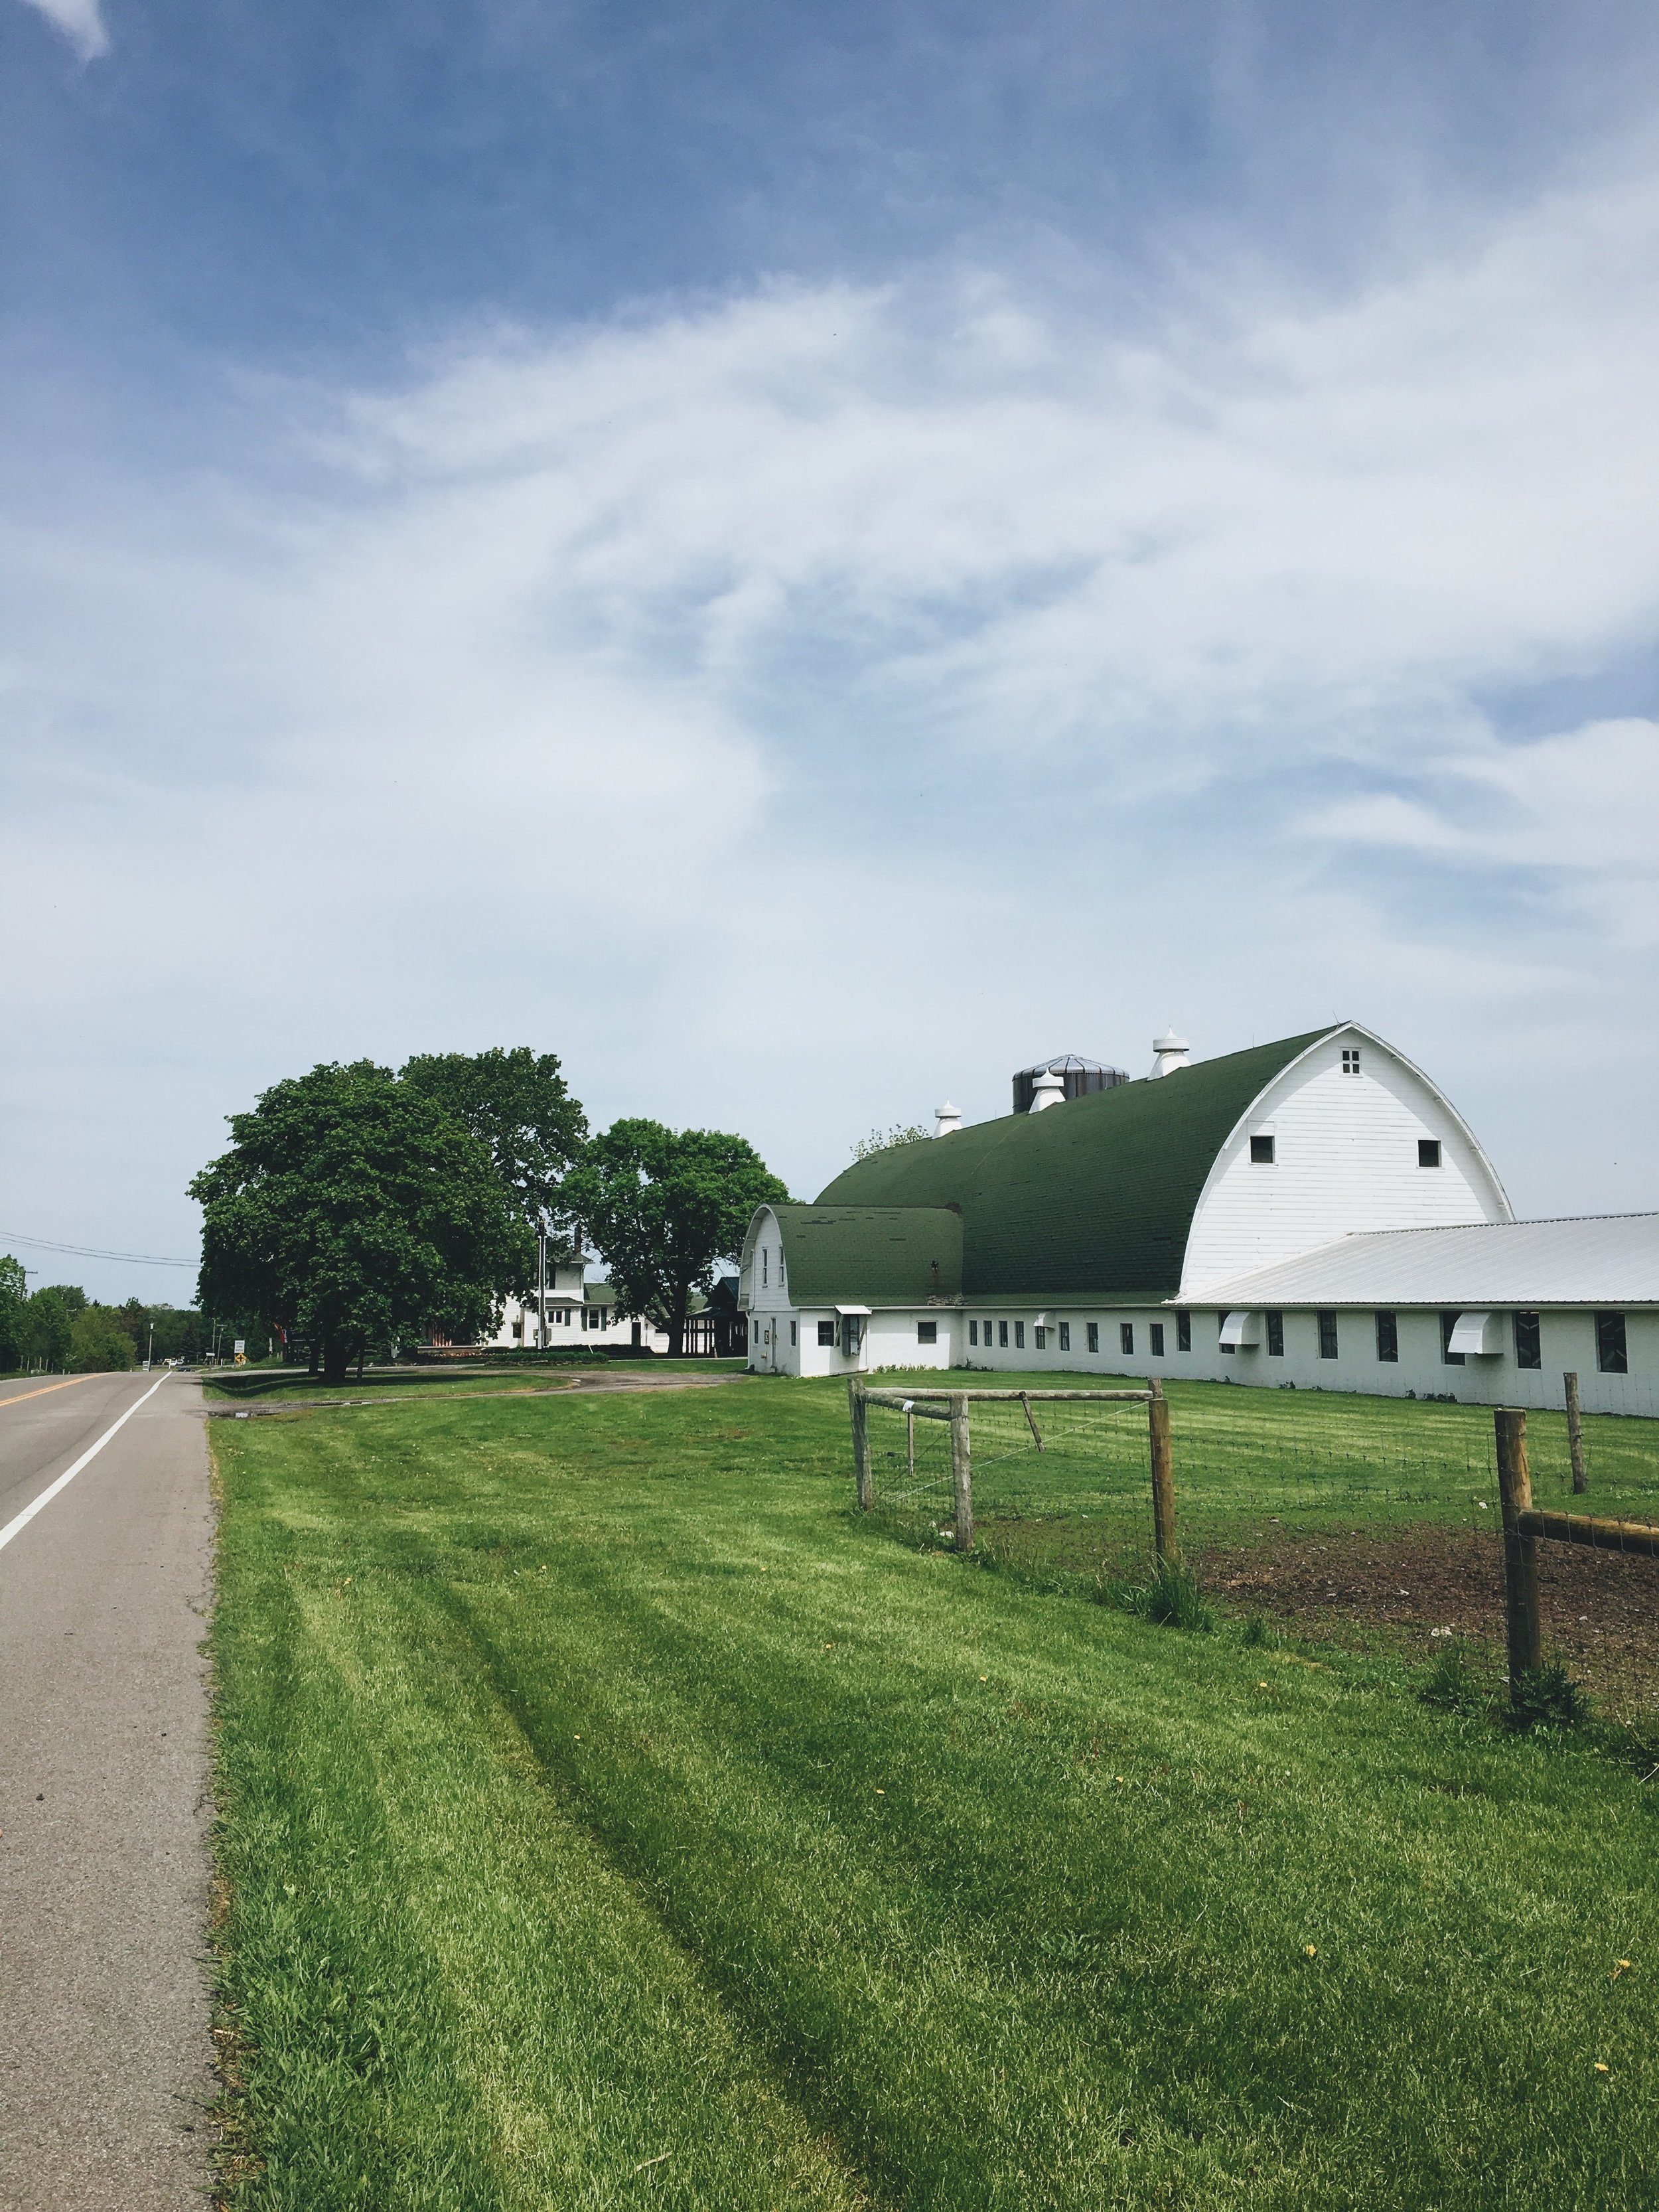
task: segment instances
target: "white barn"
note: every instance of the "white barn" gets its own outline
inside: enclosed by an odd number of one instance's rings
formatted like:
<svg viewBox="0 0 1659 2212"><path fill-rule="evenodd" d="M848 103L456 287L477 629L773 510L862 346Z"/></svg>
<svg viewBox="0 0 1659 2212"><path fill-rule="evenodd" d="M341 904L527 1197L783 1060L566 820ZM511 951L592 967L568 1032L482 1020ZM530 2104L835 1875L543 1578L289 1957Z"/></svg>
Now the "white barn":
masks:
<svg viewBox="0 0 1659 2212"><path fill-rule="evenodd" d="M964 1128L941 1109L939 1136L872 1155L836 1178L813 1206L759 1208L744 1242L738 1297L750 1314L750 1365L761 1370L822 1376L900 1365L1169 1376L1539 1406L1560 1404L1564 1370L1577 1370L1588 1410L1659 1411L1659 1214L1517 1224L1496 1170L1462 1115L1427 1076L1372 1031L1344 1024L1194 1065L1180 1038L1159 1038L1151 1076L1070 1096L1063 1076L1037 1077L1028 1111Z"/></svg>

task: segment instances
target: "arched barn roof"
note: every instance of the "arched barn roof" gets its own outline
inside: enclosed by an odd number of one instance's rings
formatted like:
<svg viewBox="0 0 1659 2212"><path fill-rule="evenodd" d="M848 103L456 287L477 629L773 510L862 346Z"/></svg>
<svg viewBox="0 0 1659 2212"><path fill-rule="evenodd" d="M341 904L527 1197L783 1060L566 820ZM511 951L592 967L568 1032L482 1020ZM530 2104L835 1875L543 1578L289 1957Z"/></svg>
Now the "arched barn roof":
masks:
<svg viewBox="0 0 1659 2212"><path fill-rule="evenodd" d="M872 1154L842 1172L818 1195L817 1206L959 1207L963 1224L963 1291L969 1297L1074 1294L1164 1298L1177 1290L1193 1214L1216 1156L1250 1103L1283 1070L1316 1043L1348 1024L1334 1025L1079 1097L1038 1114L1014 1115Z"/></svg>

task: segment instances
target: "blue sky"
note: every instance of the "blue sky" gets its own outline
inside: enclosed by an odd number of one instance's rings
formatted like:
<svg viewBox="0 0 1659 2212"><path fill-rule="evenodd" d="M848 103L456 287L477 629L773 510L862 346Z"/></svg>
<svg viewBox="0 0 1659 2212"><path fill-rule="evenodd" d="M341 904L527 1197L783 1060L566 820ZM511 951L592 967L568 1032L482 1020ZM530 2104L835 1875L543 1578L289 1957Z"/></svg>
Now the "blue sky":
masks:
<svg viewBox="0 0 1659 2212"><path fill-rule="evenodd" d="M0 0L0 856L13 954L0 968L0 1228L135 1253L193 1249L185 1182L264 1084L325 1058L525 1042L559 1052L589 1110L740 1128L808 1195L872 1124L1005 1110L1011 1069L1066 1048L1143 1068L1166 1020L1209 1054L1348 1012L1388 1035L1446 1084L1528 1212L1659 1204L1650 1119L1659 823L1659 420L1656 420L1658 17L1638 6L704 7L225 5ZM183 1290L184 1273L64 1262L96 1289Z"/></svg>

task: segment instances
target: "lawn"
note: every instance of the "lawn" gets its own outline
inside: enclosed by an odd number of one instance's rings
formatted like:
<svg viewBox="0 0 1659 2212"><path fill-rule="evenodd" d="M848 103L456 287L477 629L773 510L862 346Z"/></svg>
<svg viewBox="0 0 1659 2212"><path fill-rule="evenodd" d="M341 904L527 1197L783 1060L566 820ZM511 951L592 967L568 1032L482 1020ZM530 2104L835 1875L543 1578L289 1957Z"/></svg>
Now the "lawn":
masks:
<svg viewBox="0 0 1659 2212"><path fill-rule="evenodd" d="M208 1370L200 1377L209 1403L266 1407L348 1401L355 1405L462 1394L546 1390L579 1381L656 1381L681 1376L706 1380L715 1374L733 1375L743 1372L743 1362L699 1358L672 1360L655 1356L647 1360L615 1359L598 1355L491 1365L483 1363L368 1370L361 1382L353 1372L343 1384L330 1385L303 1370L268 1368Z"/></svg>
<svg viewBox="0 0 1659 2212"><path fill-rule="evenodd" d="M966 1565L851 1513L844 1401L835 1387L743 1381L712 1391L413 1401L210 1428L224 1498L217 1625L222 2037L232 2056L230 2198L243 2208L854 2207L1521 2207L1659 2202L1659 2061L1648 2031L1656 1932L1654 1788L1570 1735L1520 1738L1421 1704L1398 1660L1249 1643L1237 1624L1189 1636Z"/></svg>

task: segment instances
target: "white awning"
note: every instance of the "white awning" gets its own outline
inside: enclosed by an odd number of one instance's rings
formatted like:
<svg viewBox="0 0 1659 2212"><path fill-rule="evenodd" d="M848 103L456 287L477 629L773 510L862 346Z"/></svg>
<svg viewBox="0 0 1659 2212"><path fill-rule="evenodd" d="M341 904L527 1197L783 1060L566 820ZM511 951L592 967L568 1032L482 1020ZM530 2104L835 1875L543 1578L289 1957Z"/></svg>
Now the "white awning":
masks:
<svg viewBox="0 0 1659 2212"><path fill-rule="evenodd" d="M1227 1313L1220 1330L1219 1341L1223 1346L1255 1346L1260 1344L1261 1337L1261 1315L1255 1310L1239 1310Z"/></svg>
<svg viewBox="0 0 1659 2212"><path fill-rule="evenodd" d="M844 1316L870 1316L872 1310L866 1305L860 1304L838 1304L836 1309L836 1312Z"/></svg>
<svg viewBox="0 0 1659 2212"><path fill-rule="evenodd" d="M1447 1348L1449 1352L1480 1357L1498 1356L1503 1351L1503 1316L1490 1312L1469 1312L1460 1314L1455 1324Z"/></svg>

